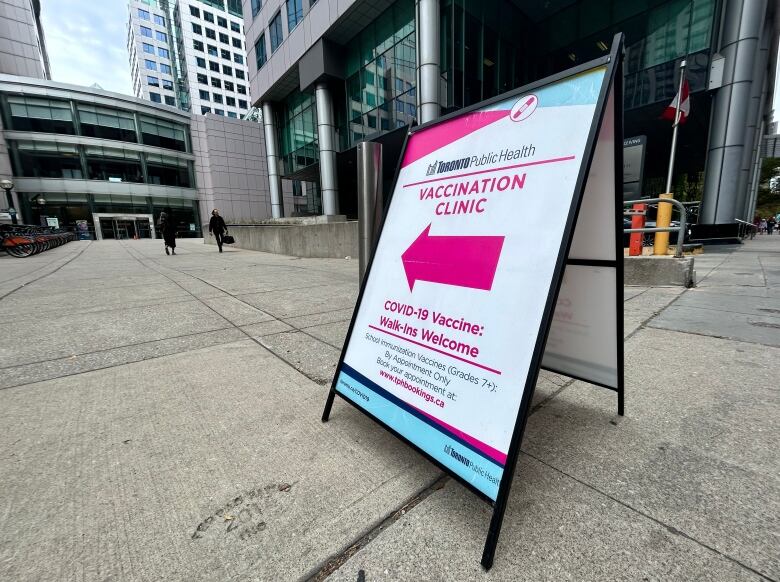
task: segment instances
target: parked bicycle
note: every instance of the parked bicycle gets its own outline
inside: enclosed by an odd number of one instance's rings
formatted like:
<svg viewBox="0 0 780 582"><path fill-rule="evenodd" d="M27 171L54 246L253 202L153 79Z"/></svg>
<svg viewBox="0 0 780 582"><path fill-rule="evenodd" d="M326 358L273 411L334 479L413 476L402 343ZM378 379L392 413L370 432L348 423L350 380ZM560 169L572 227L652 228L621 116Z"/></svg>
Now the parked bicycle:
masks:
<svg viewBox="0 0 780 582"><path fill-rule="evenodd" d="M0 239L2 248L11 256L19 258L27 257L62 245L78 239L76 234L58 229L29 225L0 225Z"/></svg>

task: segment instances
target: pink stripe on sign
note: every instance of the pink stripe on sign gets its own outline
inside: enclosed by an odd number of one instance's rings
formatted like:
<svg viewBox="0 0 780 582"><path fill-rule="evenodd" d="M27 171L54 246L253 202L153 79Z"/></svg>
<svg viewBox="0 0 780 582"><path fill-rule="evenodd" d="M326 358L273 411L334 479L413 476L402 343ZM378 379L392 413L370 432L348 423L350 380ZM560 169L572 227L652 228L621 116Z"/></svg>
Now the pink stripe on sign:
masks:
<svg viewBox="0 0 780 582"><path fill-rule="evenodd" d="M491 111L479 111L438 124L414 134L409 139L402 166L404 167L441 148L503 118L508 116L510 110L493 110Z"/></svg>
<svg viewBox="0 0 780 582"><path fill-rule="evenodd" d="M506 463L507 455L485 443L452 426L424 411L416 407L413 407L419 412L443 427L447 430L483 453L483 454L497 462L502 468Z"/></svg>

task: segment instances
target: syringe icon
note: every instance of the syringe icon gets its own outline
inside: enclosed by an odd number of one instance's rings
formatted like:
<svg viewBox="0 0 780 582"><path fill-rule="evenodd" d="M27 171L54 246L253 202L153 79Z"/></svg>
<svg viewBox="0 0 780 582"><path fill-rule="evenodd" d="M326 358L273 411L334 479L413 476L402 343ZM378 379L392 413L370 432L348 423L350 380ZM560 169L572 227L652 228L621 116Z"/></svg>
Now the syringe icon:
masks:
<svg viewBox="0 0 780 582"><path fill-rule="evenodd" d="M522 115L530 106L534 104L536 97L532 95L526 101L519 109L512 114L512 120L518 120Z"/></svg>

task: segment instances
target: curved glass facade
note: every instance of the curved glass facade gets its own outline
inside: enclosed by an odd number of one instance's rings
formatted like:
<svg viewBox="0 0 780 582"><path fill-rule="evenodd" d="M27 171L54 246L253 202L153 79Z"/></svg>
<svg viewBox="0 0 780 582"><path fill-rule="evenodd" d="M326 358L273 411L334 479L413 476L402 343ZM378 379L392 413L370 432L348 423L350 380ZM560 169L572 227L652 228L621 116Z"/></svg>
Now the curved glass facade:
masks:
<svg viewBox="0 0 780 582"><path fill-rule="evenodd" d="M95 233L95 214L125 215L120 221L99 217L103 238L140 237L151 236L148 219L129 220L126 215L152 215L155 221L167 207L178 222L180 236L197 236L201 232L188 125L148 113L142 108L123 108L68 99L5 92L0 94L0 108L8 151L20 201L23 221L33 224L46 224L46 218L56 217L61 227L76 231L78 221L86 220L90 230ZM80 181L83 186L67 185L62 181Z"/></svg>

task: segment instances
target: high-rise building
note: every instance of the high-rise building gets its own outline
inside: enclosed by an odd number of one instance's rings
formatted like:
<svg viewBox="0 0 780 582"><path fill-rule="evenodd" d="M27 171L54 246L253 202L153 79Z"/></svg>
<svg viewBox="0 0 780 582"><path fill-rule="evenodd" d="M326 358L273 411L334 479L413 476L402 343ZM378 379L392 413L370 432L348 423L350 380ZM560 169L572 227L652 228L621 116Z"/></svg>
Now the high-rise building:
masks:
<svg viewBox="0 0 780 582"><path fill-rule="evenodd" d="M127 42L134 92L137 97L173 106L198 114L212 113L234 118L242 117L250 107L245 41L241 3L237 0L129 0L128 37Z"/></svg>
<svg viewBox="0 0 780 582"><path fill-rule="evenodd" d="M247 0L245 14L253 106L262 107L272 194L281 191L281 180L311 180L319 183L323 214L356 214L354 166L356 144L365 139L390 140L394 130L415 120L425 122L606 54L615 32L625 34L624 101L625 137L643 136L646 147L641 196L664 193L672 135L671 124L658 118L677 93L683 59L691 97L691 116L679 132L673 189L682 200L701 201L700 225L734 225L734 218L752 218L761 131L770 109L780 26L777 2L762 0L657 0L638 2L610 0L561 0L549 2L530 0ZM396 162L385 143L384 174L393 176Z"/></svg>
<svg viewBox="0 0 780 582"><path fill-rule="evenodd" d="M6 74L37 78L51 79L50 69L43 31L40 20L40 0L0 0L0 74Z"/></svg>

